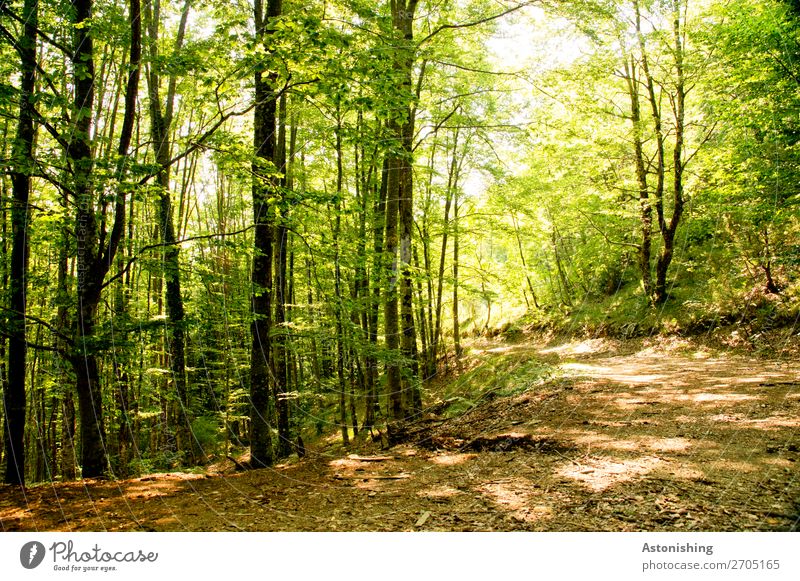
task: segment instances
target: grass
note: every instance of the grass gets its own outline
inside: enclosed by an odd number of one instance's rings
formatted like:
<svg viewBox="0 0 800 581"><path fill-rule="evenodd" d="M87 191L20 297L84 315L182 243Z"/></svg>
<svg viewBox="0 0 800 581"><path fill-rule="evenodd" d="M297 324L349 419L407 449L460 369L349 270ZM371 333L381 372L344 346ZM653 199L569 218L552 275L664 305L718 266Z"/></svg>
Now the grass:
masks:
<svg viewBox="0 0 800 581"><path fill-rule="evenodd" d="M789 286L778 295L769 294L760 289L746 288L733 288L710 284L695 277L671 287L668 300L662 305L650 305L638 284L630 283L610 296L588 298L572 307L551 310L528 315L512 327L554 332L560 335L577 336L628 338L665 334L694 335L733 325L752 335L780 327L795 324L800 314L800 285Z"/></svg>
<svg viewBox="0 0 800 581"><path fill-rule="evenodd" d="M461 414L488 398L507 397L517 395L534 388L554 376L556 368L532 356L530 351L523 349L516 349L512 346L505 346L501 352L484 352L474 355L474 367L468 371L452 380L442 384L440 393L431 395L442 402L443 414L446 418Z"/></svg>

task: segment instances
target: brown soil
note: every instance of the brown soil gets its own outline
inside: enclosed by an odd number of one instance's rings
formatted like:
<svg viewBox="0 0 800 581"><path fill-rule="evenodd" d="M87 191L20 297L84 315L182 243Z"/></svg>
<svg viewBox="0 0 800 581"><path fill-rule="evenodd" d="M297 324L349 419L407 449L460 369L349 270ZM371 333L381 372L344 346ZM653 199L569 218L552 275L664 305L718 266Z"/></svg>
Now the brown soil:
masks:
<svg viewBox="0 0 800 581"><path fill-rule="evenodd" d="M126 481L88 481L42 485L24 490L0 487L0 525L4 531L438 531L586 531L687 530L720 531L797 530L800 510L800 484L797 461L800 457L800 367L792 361L769 360L714 352L672 338L652 343L593 340L540 348L529 345L487 345L483 351L542 358L560 366L559 376L518 396L487 401L451 421L429 416L409 428L410 441L384 451L366 446L337 454L335 444L310 452L307 458L270 469L234 473L232 462L203 474L158 474Z"/></svg>

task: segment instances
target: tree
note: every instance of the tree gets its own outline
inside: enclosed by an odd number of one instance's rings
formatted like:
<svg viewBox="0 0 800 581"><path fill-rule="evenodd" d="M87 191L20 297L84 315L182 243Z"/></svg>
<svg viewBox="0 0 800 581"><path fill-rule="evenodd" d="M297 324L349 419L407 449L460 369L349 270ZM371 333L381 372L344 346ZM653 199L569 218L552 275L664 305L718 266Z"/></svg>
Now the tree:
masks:
<svg viewBox="0 0 800 581"><path fill-rule="evenodd" d="M766 294L780 294L789 282L797 256L794 248L797 232L796 208L799 162L796 151L798 128L793 112L797 109L800 72L800 51L798 47L798 13L786 2L754 3L743 0L723 6L711 6L704 15L712 25L700 32L698 40L713 57L710 62L718 74L704 81L700 88L704 96L706 117L719 125L717 134L698 161L704 185L700 208L703 213L720 217L718 235L732 243L733 251L730 259L741 265L748 287L755 281Z"/></svg>
<svg viewBox="0 0 800 581"><path fill-rule="evenodd" d="M149 65L147 77L151 131L158 170L157 212L160 238L163 242L165 294L169 325L168 334L168 348L171 372L177 398L178 413L172 413L172 423L177 424L177 450L192 452L190 402L186 383L185 330L185 310L181 287L179 251L175 229L172 199L170 192L170 174L172 153L171 138L177 82L177 76L174 72L169 75L166 97L163 101L161 97L159 51L160 3L147 1L145 10L148 32ZM191 0L186 0L181 11L180 21L174 44L172 58L177 57L181 51L185 35L187 21L191 7Z"/></svg>
<svg viewBox="0 0 800 581"><path fill-rule="evenodd" d="M105 427L95 332L104 279L112 263L123 234L125 219L126 190L123 179L126 172L135 117L141 54L141 25L139 0L130 0L129 9L130 35L129 69L125 92L125 107L117 150L114 214L112 230L108 233L105 220L97 221L98 187L92 143L92 125L95 103L95 64L94 41L92 36L93 0L75 0L71 16L74 28L74 56L72 60L74 83L71 115L72 127L65 154L72 169L71 189L76 211L77 284L75 333L70 358L76 377L81 431L81 463L83 477L99 477L106 471Z"/></svg>
<svg viewBox="0 0 800 581"><path fill-rule="evenodd" d="M277 105L278 99L276 89L277 73L269 71L267 62L256 68L255 77L254 140L253 183L254 253L252 269L252 309L253 321L251 327L252 341L250 379L251 409L251 463L255 467L272 465L273 460L269 406L271 389L272 341L270 336L272 324L272 300L274 245L274 198L278 184L275 173ZM266 13L261 0L254 0L254 17L257 47L269 56L269 38L273 33L274 20L282 14L282 0L267 0Z"/></svg>
<svg viewBox="0 0 800 581"><path fill-rule="evenodd" d="M12 154L13 163L11 174L13 197L11 211L12 242L9 284L10 292L8 324L10 333L8 348L8 381L4 391L5 428L4 433L5 456L7 461L5 476L5 483L25 485L25 453L24 442L26 411L26 379L27 341L26 332L29 236L31 176L34 170L35 114L36 56L38 29L38 0L25 0L21 15L25 23L22 36L14 43L20 58L19 112Z"/></svg>

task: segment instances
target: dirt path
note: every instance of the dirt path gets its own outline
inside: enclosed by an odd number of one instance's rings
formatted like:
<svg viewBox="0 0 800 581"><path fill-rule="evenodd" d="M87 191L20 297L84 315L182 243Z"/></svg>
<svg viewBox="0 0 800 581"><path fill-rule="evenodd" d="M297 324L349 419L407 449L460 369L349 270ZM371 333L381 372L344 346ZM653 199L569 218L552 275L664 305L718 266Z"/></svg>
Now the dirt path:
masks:
<svg viewBox="0 0 800 581"><path fill-rule="evenodd" d="M291 464L246 473L155 475L121 482L84 482L38 486L24 492L0 487L0 525L3 530L85 530L192 531L257 530L282 531L512 530L557 531L701 530L708 531L793 530L799 528L800 486L797 461L800 455L800 368L795 363L722 355L683 343L668 342L652 348L640 343L590 341L545 348L526 346L489 346L483 351L542 358L559 366L558 376L520 395L488 401L456 419L418 424L420 438L388 450L364 449L350 456L336 455L333 447Z"/></svg>

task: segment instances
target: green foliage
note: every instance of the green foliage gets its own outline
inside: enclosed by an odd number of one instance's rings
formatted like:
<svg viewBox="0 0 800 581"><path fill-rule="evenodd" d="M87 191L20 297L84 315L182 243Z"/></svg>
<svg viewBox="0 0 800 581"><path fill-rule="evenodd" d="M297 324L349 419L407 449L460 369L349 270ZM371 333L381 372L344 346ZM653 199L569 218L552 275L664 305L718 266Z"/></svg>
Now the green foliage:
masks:
<svg viewBox="0 0 800 581"><path fill-rule="evenodd" d="M444 403L443 410L444 417L453 417L461 414L487 399L501 397L510 397L529 391L535 391L536 387L554 376L554 369L536 358L531 358L524 347L515 352L512 346L509 353L497 354L491 352L479 357L477 366L446 385L439 396Z"/></svg>
<svg viewBox="0 0 800 581"><path fill-rule="evenodd" d="M383 159L401 150L390 124L415 120L410 153L402 152L413 169L414 224L411 275L419 358L426 370L408 381L429 395L457 340L466 335L514 334L527 326L628 337L660 332L693 332L733 323L776 326L796 316L800 299L800 191L800 29L797 11L777 0L688 1L685 24L687 96L685 148L686 215L678 230L668 279L669 301L655 307L644 293L639 258L643 229L628 78L636 70L642 110L642 145L651 196L647 204L655 208L656 147L643 73L643 52L634 33L632 0L587 1L521 11L477 26L449 27L494 15L497 5L483 0L419 3L413 42L397 37L388 2L284 2L284 15L269 24L265 44L255 43L251 6L216 1L192 4L182 49L174 50L182 2L161 2L161 27L154 59L146 49L133 148L125 161L117 158L130 37L125 4L98 0L90 26L95 47L95 106L92 112L92 212L96 246L109 241L115 206L125 195L127 224L99 302L96 325L86 343L70 348L77 329L76 209L64 136L73 136L72 81L89 73L54 44L73 45L68 4L41 3L40 27L53 42L40 37L36 159L13 161L35 171L31 201L28 339L50 350L38 353L29 391L52 422L44 434L29 424L29 441L48 440L38 464L61 466L49 453L68 451L69 405L76 379L68 358L83 349L98 355L110 461L116 474L172 469L191 460L191 447L177 448L177 397L169 347L170 327L165 297L166 278L180 277L184 307L188 404L195 443L209 455L244 450L249 443L252 298L270 293L275 314L277 288L253 288L253 191L262 196L273 223L287 227L285 320L272 326L269 339L289 369L283 391L290 410L292 435L325 436L339 430L340 360L347 399L360 423L366 417L367 377L376 382L380 423L386 414L385 369L413 367L408 356L386 348L384 299L394 280L381 248L385 233L380 202ZM522 350L492 357L438 393L452 416L486 399L534 389L552 371L530 361ZM147 73L156 73L175 86L170 201L180 251L178 273L169 269L157 219L165 189L155 184L158 166L148 123ZM668 145L675 137L675 58L667 2L642 1L645 40ZM254 155L252 96L256 70L273 83L282 124L273 130L285 159L265 160ZM11 160L19 93L18 56L6 38L0 44L0 159ZM0 297L8 301L10 175L2 174L3 235ZM523 63L507 63L501 37L519 31L518 45L530 44ZM653 222L652 257L665 247ZM453 331L454 294L459 306L459 336ZM664 175L676 175L669 150ZM4 17L4 25L18 35L18 25ZM276 425L277 411L273 400L269 420Z"/></svg>
<svg viewBox="0 0 800 581"><path fill-rule="evenodd" d="M196 445L208 455L217 451L219 444L222 440L222 432L221 427L217 418L210 416L201 416L193 420L191 427L192 436Z"/></svg>

